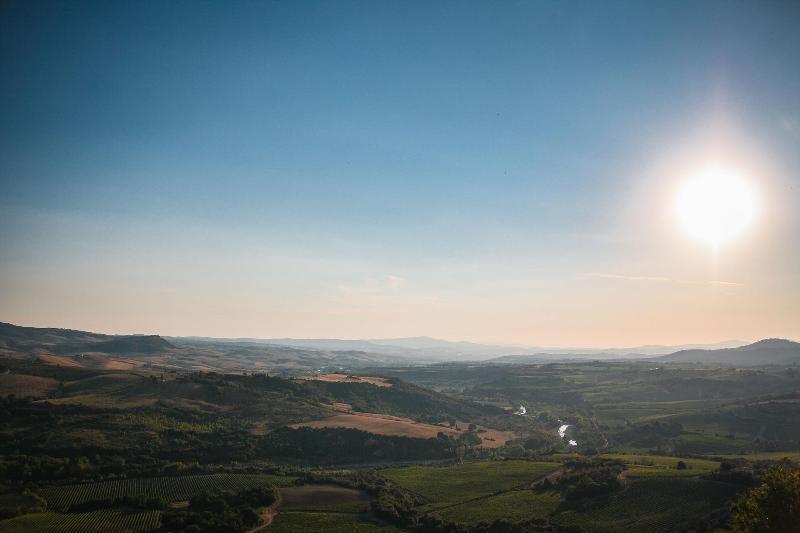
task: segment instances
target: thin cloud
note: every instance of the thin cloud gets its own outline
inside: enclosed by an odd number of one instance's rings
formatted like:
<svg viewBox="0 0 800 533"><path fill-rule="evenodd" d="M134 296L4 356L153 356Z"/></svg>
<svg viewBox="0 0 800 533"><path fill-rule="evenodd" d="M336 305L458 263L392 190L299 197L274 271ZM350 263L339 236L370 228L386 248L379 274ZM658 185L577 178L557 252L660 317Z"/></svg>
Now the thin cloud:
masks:
<svg viewBox="0 0 800 533"><path fill-rule="evenodd" d="M405 283L405 279L399 276L394 275L390 274L385 274L384 279L386 286L392 289L396 289L401 287Z"/></svg>
<svg viewBox="0 0 800 533"><path fill-rule="evenodd" d="M643 276L625 275L610 273L583 273L581 277L598 278L620 280L639 282L650 282L668 284L679 284L686 285L709 286L744 287L745 285L741 283L735 282L715 280L703 281L685 280L658 276Z"/></svg>
<svg viewBox="0 0 800 533"><path fill-rule="evenodd" d="M335 288L337 292L345 294L380 294L388 290L396 290L402 287L406 281L403 277L391 274L386 274L378 278L368 277L363 283L355 285L353 284L337 284Z"/></svg>

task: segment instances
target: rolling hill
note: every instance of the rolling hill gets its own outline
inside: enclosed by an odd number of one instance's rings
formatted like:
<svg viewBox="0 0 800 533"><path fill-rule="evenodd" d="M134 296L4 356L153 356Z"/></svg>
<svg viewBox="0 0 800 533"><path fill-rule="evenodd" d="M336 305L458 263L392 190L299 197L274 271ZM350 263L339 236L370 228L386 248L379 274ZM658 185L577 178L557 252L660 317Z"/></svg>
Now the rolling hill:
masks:
<svg viewBox="0 0 800 533"><path fill-rule="evenodd" d="M141 366L165 370L194 370L227 372L244 371L258 371L289 374L301 374L313 372L340 371L379 365L392 365L399 361L409 362L396 356L359 350L356 346L333 345L329 348L265 343L239 339L215 339L171 337L167 339L157 335L110 335L67 329L26 327L0 322L0 356L36 360L62 366L90 368L109 368L120 369Z"/></svg>
<svg viewBox="0 0 800 533"><path fill-rule="evenodd" d="M726 364L744 366L775 365L791 365L800 364L800 343L782 339L764 339L748 345L735 348L712 350L694 349L690 350L683 350L655 359L667 362L680 362Z"/></svg>

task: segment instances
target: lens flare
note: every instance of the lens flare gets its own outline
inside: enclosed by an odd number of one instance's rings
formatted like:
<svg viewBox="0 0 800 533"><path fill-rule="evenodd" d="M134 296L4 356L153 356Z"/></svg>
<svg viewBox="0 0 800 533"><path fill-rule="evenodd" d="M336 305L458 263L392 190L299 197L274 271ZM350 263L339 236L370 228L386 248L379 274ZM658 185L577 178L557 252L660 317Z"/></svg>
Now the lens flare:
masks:
<svg viewBox="0 0 800 533"><path fill-rule="evenodd" d="M682 225L693 237L709 244L715 248L738 237L754 220L756 213L756 195L749 183L734 171L720 167L713 167L704 170L696 175L687 182L680 192L677 199L677 214Z"/></svg>

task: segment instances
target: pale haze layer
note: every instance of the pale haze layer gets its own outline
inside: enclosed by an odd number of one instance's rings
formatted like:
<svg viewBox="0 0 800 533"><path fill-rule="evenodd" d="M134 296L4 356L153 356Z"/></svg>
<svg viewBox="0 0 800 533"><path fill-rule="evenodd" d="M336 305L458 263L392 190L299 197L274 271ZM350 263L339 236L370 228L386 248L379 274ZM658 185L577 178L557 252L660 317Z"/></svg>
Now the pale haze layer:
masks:
<svg viewBox="0 0 800 533"><path fill-rule="evenodd" d="M631 346L777 337L800 339L800 214L800 5L793 2L727 2L459 3L402 2L166 3L62 3L4 2L0 10L0 309L0 321L110 332L231 337L309 337L364 338L427 335L451 339L553 346ZM687 177L710 162L724 164L745 176L757 196L757 213L738 238L713 250L687 233L675 219L675 198Z"/></svg>

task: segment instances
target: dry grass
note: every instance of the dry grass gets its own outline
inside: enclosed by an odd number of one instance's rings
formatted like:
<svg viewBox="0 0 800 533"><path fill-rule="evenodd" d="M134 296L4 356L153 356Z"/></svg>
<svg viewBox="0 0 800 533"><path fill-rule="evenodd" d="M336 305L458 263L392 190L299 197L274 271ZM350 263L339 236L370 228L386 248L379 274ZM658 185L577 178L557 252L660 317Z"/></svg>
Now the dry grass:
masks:
<svg viewBox="0 0 800 533"><path fill-rule="evenodd" d="M368 413L342 413L323 419L293 425L290 427L335 428L349 428L362 430L377 434L421 438L434 438L440 432L450 435L456 436L460 433L455 430L441 426L421 423L405 418Z"/></svg>
<svg viewBox="0 0 800 533"><path fill-rule="evenodd" d="M75 360L85 367L98 369L119 370L127 370L137 368L144 364L140 362L122 359L113 357L100 353L86 353L75 357Z"/></svg>
<svg viewBox="0 0 800 533"><path fill-rule="evenodd" d="M481 428L485 430L479 433L482 439L482 446L486 448L497 448L505 445L508 441L519 438L519 435L509 431L503 431L486 428Z"/></svg>
<svg viewBox="0 0 800 533"><path fill-rule="evenodd" d="M28 375L19 375L8 373L10 374L0 374L0 397L4 397L12 394L18 397L30 397L39 398L44 397L58 386L58 382L55 379Z"/></svg>
<svg viewBox="0 0 800 533"><path fill-rule="evenodd" d="M52 365L76 368L84 368L81 364L71 357L64 356L60 356L49 354L42 354L38 356L38 360L43 363Z"/></svg>
<svg viewBox="0 0 800 533"><path fill-rule="evenodd" d="M352 412L348 404L330 406L340 412L327 418L292 425L293 428L301 427L324 428L346 428L357 429L377 434L418 438L434 438L441 432L456 438L467 431L468 423L459 423L457 429L442 425L436 425L417 422L407 418L381 414ZM486 448L496 448L502 446L508 441L520 437L513 432L490 429L478 426L480 430L478 434L482 439L482 446Z"/></svg>
<svg viewBox="0 0 800 533"><path fill-rule="evenodd" d="M387 379L378 377L366 376L357 376L341 374L323 374L304 377L300 379L328 382L363 383L366 383L381 387L391 387L392 385Z"/></svg>
<svg viewBox="0 0 800 533"><path fill-rule="evenodd" d="M330 404L323 404L324 407L328 407L336 411L341 412L349 413L353 411L352 405L347 403L339 402L334 402Z"/></svg>

